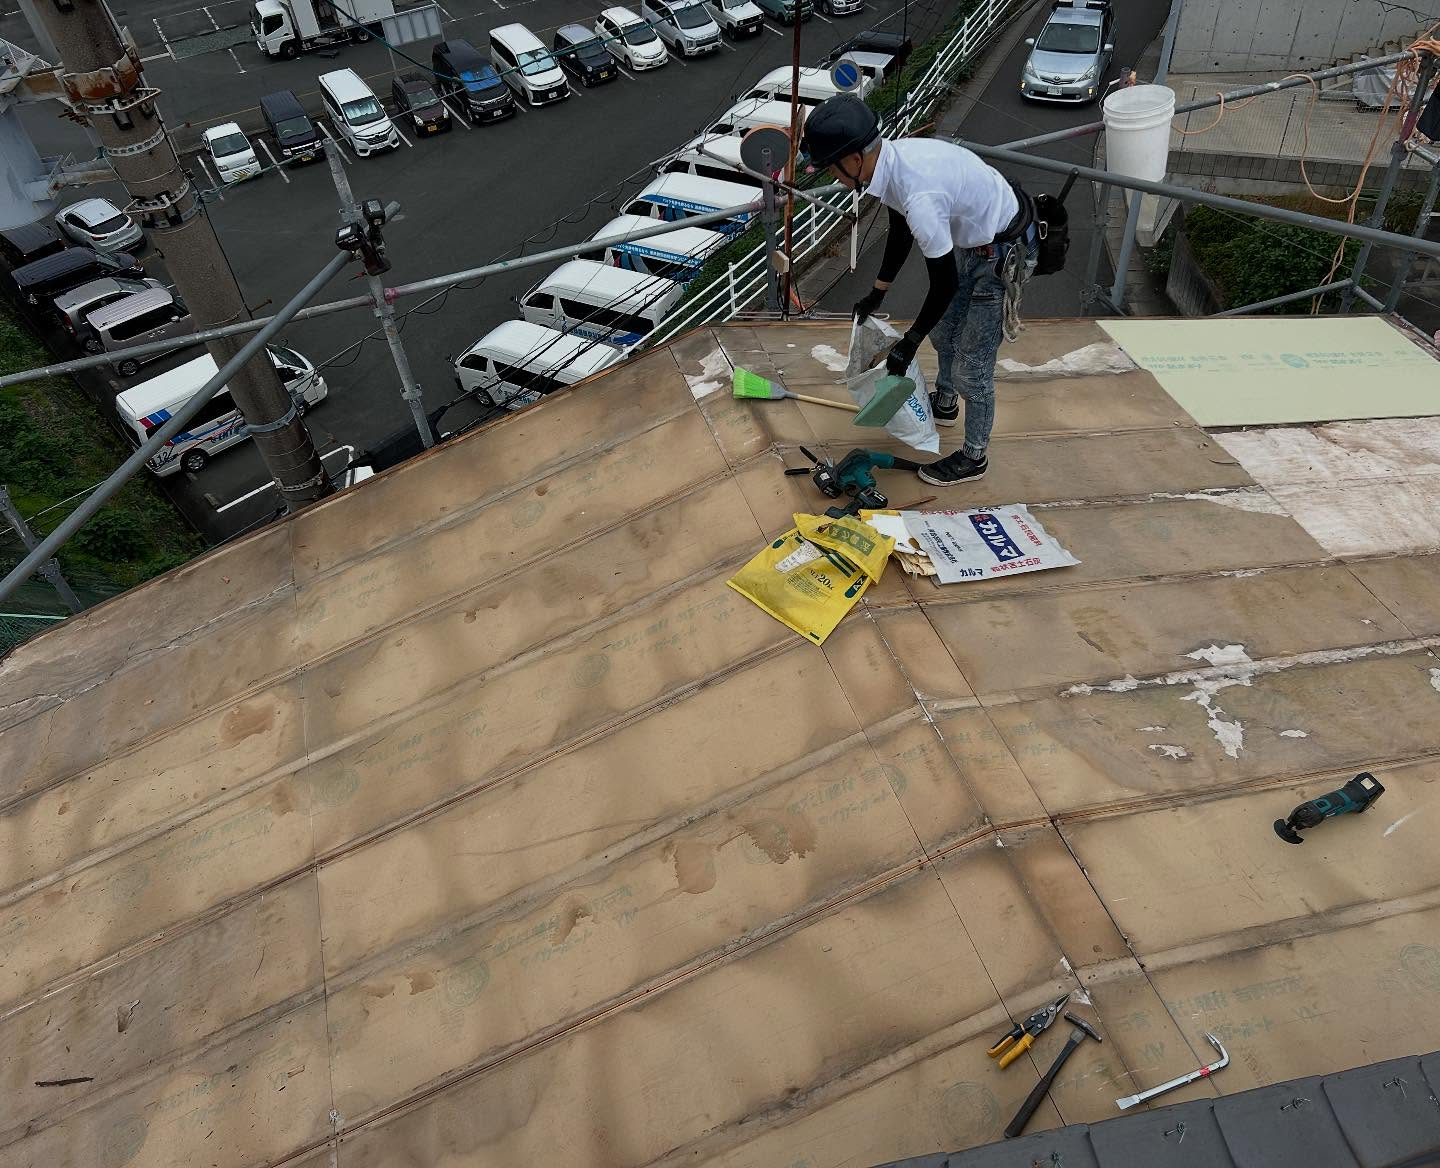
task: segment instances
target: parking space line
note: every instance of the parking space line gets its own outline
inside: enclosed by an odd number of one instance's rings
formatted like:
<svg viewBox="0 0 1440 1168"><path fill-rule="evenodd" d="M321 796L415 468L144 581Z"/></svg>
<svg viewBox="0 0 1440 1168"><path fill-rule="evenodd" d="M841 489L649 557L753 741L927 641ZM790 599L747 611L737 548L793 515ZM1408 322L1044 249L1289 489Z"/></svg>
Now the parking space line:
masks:
<svg viewBox="0 0 1440 1168"><path fill-rule="evenodd" d="M256 140L282 178L288 185L291 181L284 167L279 163L263 138L257 138Z"/></svg>
<svg viewBox="0 0 1440 1168"><path fill-rule="evenodd" d="M445 99L442 98L442 103L448 111L464 125L467 130L473 129L472 125L468 119Z"/></svg>
<svg viewBox="0 0 1440 1168"><path fill-rule="evenodd" d="M567 81L567 87L572 97L581 95L580 90L576 86L570 85Z"/></svg>
<svg viewBox="0 0 1440 1168"><path fill-rule="evenodd" d="M636 75L631 73L617 63L617 67L621 73L633 81L638 79Z"/></svg>
<svg viewBox="0 0 1440 1168"><path fill-rule="evenodd" d="M437 7L447 20L453 23L455 19L451 13L442 5L437 3Z"/></svg>
<svg viewBox="0 0 1440 1168"><path fill-rule="evenodd" d="M207 179L211 184L212 188L219 190L221 185L212 173L202 153L195 156L205 174ZM223 192L221 196L223 201Z"/></svg>
<svg viewBox="0 0 1440 1168"><path fill-rule="evenodd" d="M168 51L149 55L141 58L141 64L147 64L158 60L173 59L172 55Z"/></svg>
<svg viewBox="0 0 1440 1168"><path fill-rule="evenodd" d="M785 34L767 23L762 26L774 34L783 38Z"/></svg>
<svg viewBox="0 0 1440 1168"><path fill-rule="evenodd" d="M734 46L730 44L722 38L720 43L721 47L733 53L738 51Z"/></svg>
<svg viewBox="0 0 1440 1168"><path fill-rule="evenodd" d="M683 59L682 57L673 53L668 53L669 60L684 67L689 67Z"/></svg>
<svg viewBox="0 0 1440 1168"><path fill-rule="evenodd" d="M814 17L828 24L833 24L833 21L816 11L812 13Z"/></svg>
<svg viewBox="0 0 1440 1168"><path fill-rule="evenodd" d="M526 99L521 96L512 93L512 107L518 112L527 114L531 112L527 105Z"/></svg>
<svg viewBox="0 0 1440 1168"><path fill-rule="evenodd" d="M407 147L413 148L413 144L400 129L398 125L395 125L392 121L392 124L396 130L397 134Z"/></svg>
<svg viewBox="0 0 1440 1168"><path fill-rule="evenodd" d="M328 127L324 120L318 120L317 124L325 136L334 147L340 151L342 160L347 163L351 161L343 145L335 136Z"/></svg>
<svg viewBox="0 0 1440 1168"><path fill-rule="evenodd" d="M166 48L167 54L169 51L169 42L163 31L158 18L151 18L162 45Z"/></svg>

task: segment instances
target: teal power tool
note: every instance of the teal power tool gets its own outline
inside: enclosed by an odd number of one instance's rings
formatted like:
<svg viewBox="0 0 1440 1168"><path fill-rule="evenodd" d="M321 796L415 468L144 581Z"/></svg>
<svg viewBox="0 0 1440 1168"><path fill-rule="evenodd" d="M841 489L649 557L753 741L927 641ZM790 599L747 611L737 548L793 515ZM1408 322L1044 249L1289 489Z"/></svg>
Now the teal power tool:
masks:
<svg viewBox="0 0 1440 1168"><path fill-rule="evenodd" d="M1350 780L1341 788L1297 806L1285 820L1275 820L1273 826L1276 834L1287 843L1300 844L1305 842L1298 831L1312 828L1328 818L1344 814L1365 812L1384 792L1384 788L1370 772L1363 772Z"/></svg>
<svg viewBox="0 0 1440 1168"><path fill-rule="evenodd" d="M860 448L852 450L837 464L820 458L803 446L799 449L814 464L813 469L791 468L784 471L788 475L810 474L815 484L828 498L851 497L846 506L829 508L826 513L831 519L858 513L862 509L878 510L888 507L888 499L878 489L873 472L875 468L886 469L917 470L920 464L883 452Z"/></svg>

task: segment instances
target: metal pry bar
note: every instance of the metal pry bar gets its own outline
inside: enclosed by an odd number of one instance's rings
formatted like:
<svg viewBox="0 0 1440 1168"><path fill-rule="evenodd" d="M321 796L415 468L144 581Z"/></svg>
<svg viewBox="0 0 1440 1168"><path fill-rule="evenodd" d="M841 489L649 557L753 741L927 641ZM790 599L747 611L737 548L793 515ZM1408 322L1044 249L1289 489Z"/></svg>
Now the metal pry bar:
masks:
<svg viewBox="0 0 1440 1168"><path fill-rule="evenodd" d="M1119 1109L1124 1110L1169 1091L1207 1077L1228 1065L1229 1061L1228 1053L1214 1033L1205 1032L1204 1036L1220 1055L1220 1059L1216 1062L1209 1064L1162 1084L1139 1093L1115 1100Z"/></svg>

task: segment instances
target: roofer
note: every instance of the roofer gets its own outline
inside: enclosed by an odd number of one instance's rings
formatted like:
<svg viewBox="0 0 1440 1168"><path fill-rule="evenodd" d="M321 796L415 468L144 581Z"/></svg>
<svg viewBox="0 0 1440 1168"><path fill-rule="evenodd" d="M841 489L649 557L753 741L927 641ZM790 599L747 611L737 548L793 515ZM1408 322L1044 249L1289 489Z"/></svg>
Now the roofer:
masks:
<svg viewBox="0 0 1440 1168"><path fill-rule="evenodd" d="M874 285L853 308L858 322L875 312L917 241L929 272L929 289L910 329L894 345L886 361L888 372L904 376L922 339L929 335L939 356L939 377L930 401L937 424L953 427L959 416L958 397L966 401L964 442L960 449L918 470L921 480L946 487L978 479L988 470L987 450L994 419L994 366L1009 315L1017 325L1019 288L1034 266L1037 238L1032 200L971 151L950 143L922 138L882 139L876 114L859 98L846 94L827 99L809 115L801 145L815 169L825 167L844 186L873 195L890 210L886 244Z"/></svg>

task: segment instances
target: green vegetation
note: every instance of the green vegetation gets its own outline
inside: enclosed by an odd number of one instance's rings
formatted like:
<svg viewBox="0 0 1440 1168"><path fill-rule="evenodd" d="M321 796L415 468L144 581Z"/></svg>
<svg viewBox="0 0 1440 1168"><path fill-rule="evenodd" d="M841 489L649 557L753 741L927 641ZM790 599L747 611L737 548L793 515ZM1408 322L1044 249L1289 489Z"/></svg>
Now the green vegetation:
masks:
<svg viewBox="0 0 1440 1168"><path fill-rule="evenodd" d="M100 481L126 458L130 450L108 427L72 378L56 377L0 389L0 481L7 485L17 508L26 517L36 516L31 525L40 536L54 529L78 500L64 502ZM114 593L181 564L203 550L201 543L146 473L134 477L59 553L60 566L86 598ZM6 310L0 312L0 374L46 364L51 359L29 330ZM0 523L0 569L12 568L24 554L17 538L3 536L8 527Z"/></svg>

